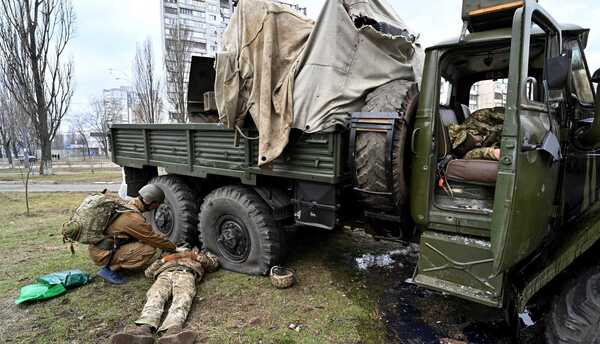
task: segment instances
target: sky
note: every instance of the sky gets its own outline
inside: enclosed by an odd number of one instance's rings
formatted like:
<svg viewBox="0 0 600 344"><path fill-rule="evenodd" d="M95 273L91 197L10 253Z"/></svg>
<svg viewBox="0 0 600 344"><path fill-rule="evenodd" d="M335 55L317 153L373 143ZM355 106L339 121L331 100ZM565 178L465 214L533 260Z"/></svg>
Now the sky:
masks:
<svg viewBox="0 0 600 344"><path fill-rule="evenodd" d="M69 52L74 63L76 88L69 116L72 117L88 110L90 99L101 96L102 90L129 84L136 45L148 38L152 39L157 66L161 61L161 39L160 0L72 0L77 17L76 33L71 43ZM462 27L461 12L462 0L386 0L413 31L419 34L422 45L426 47L449 38L458 36ZM600 66L600 4L595 0L540 0L541 4L561 23L573 23L592 29L586 53L591 72ZM295 0L299 5L307 7L309 17L316 19L325 0Z"/></svg>

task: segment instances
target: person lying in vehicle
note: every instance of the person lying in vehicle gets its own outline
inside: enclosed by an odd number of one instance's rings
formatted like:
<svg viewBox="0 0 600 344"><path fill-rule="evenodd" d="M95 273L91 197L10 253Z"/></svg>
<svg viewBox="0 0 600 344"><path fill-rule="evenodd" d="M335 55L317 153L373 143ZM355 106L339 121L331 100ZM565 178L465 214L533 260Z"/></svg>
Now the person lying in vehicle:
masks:
<svg viewBox="0 0 600 344"><path fill-rule="evenodd" d="M453 154L457 157L468 160L499 160L500 156L500 140L503 128L505 108L501 107L487 108L478 110L473 113L461 124L450 124L448 128Z"/></svg>

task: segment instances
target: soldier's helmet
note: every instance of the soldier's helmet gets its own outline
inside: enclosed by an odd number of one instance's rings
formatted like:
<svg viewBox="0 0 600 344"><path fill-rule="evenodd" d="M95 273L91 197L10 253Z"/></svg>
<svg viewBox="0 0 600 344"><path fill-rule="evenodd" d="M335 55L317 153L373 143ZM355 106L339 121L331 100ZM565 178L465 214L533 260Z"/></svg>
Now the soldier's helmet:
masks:
<svg viewBox="0 0 600 344"><path fill-rule="evenodd" d="M142 199L145 204L149 204L153 202L162 203L165 197L164 192L157 186L153 184L148 184L141 188L138 192Z"/></svg>

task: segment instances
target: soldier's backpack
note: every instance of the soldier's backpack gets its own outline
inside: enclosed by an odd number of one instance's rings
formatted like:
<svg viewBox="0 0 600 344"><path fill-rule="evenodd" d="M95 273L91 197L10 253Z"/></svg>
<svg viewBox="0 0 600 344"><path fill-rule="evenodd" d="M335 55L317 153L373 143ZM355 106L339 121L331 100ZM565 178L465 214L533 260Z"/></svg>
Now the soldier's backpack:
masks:
<svg viewBox="0 0 600 344"><path fill-rule="evenodd" d="M126 206L120 201L107 195L103 192L87 196L76 210L68 222L63 224L62 234L64 242L78 242L83 244L94 245L106 238L105 232L109 225L122 213L137 211Z"/></svg>

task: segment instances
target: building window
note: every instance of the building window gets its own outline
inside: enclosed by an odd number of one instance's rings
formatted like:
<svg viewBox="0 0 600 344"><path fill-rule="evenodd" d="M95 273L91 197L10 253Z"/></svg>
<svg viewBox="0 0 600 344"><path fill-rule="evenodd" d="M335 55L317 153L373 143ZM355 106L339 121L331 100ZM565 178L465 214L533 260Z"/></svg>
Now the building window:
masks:
<svg viewBox="0 0 600 344"><path fill-rule="evenodd" d="M172 3L176 4L177 2L177 0L165 0L166 3Z"/></svg>
<svg viewBox="0 0 600 344"><path fill-rule="evenodd" d="M193 11L191 9L185 8L180 8L180 13L186 15L193 15Z"/></svg>
<svg viewBox="0 0 600 344"><path fill-rule="evenodd" d="M214 21L216 21L216 16L214 15L209 15L209 18Z"/></svg>
<svg viewBox="0 0 600 344"><path fill-rule="evenodd" d="M205 44L207 43L199 42L191 42L193 48L202 50L206 50L207 45Z"/></svg>
<svg viewBox="0 0 600 344"><path fill-rule="evenodd" d="M176 15L177 14L177 10L174 8L168 7L164 7L164 10L166 14L172 14Z"/></svg>

